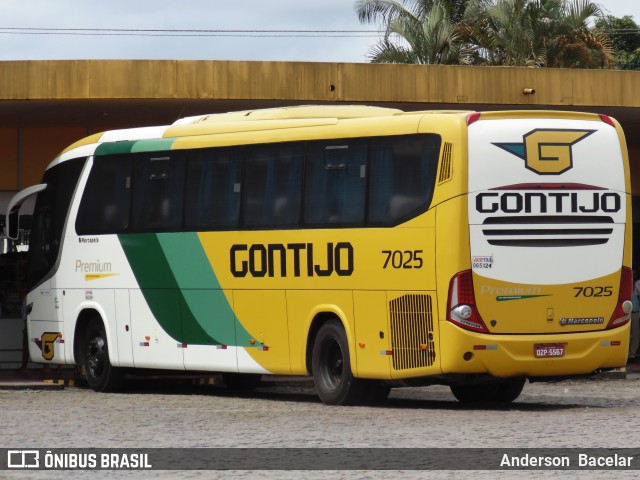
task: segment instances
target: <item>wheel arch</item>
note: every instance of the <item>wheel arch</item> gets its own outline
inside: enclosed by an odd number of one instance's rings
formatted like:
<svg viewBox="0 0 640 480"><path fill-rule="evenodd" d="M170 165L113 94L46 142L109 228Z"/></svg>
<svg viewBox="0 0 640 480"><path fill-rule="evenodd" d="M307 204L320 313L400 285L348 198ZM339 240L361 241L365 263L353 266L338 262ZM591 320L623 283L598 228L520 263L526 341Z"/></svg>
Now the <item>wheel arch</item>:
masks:
<svg viewBox="0 0 640 480"><path fill-rule="evenodd" d="M93 308L84 308L79 313L77 317L74 331L73 354L75 363L81 363L82 357L82 352L84 347L83 343L85 338L88 326L93 318L99 318L105 327L105 332L108 338L109 334L103 317L97 309Z"/></svg>
<svg viewBox="0 0 640 480"><path fill-rule="evenodd" d="M354 364L356 359L352 347L352 340L353 338L351 330L343 312L338 309L333 308L329 309L325 309L315 312L309 326L305 351L305 364L307 372L312 375L312 359L314 343L318 333L324 324L331 320L337 320L342 326L345 331L349 348L349 353L352 364L352 371L355 371Z"/></svg>

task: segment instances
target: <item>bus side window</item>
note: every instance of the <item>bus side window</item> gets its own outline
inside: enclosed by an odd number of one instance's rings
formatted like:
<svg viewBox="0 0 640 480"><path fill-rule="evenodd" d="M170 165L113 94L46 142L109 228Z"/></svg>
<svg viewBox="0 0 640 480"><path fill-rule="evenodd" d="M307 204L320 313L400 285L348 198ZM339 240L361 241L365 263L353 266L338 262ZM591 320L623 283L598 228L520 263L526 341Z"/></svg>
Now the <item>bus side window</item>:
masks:
<svg viewBox="0 0 640 480"><path fill-rule="evenodd" d="M242 223L245 228L289 228L298 226L300 217L304 144L300 143L293 144L276 144L272 146L248 147L246 151L244 169L242 216Z"/></svg>
<svg viewBox="0 0 640 480"><path fill-rule="evenodd" d="M155 152L152 157L148 154L138 156L134 161L133 206L133 217L132 228L137 231L176 231L182 228L183 197L184 189L184 163L180 155L171 152L171 156Z"/></svg>
<svg viewBox="0 0 640 480"><path fill-rule="evenodd" d="M241 185L242 147L230 148L206 149L191 152L187 166L187 177L185 197L185 230L190 231L227 230L238 228L239 220Z"/></svg>
<svg viewBox="0 0 640 480"><path fill-rule="evenodd" d="M368 225L393 225L409 219L427 210L431 201L435 182L440 144L440 137L436 135L423 135L404 138L396 137L374 140L371 150L371 172L369 185Z"/></svg>
<svg viewBox="0 0 640 480"><path fill-rule="evenodd" d="M304 225L309 226L357 226L364 223L367 165L367 143L354 141L349 143L331 144L324 142L310 143L308 149L305 184L304 215Z"/></svg>
<svg viewBox="0 0 640 480"><path fill-rule="evenodd" d="M130 222L131 186L131 158L127 155L112 155L94 158L93 165L83 195L76 223L76 230L79 235L107 233L119 233L127 230Z"/></svg>

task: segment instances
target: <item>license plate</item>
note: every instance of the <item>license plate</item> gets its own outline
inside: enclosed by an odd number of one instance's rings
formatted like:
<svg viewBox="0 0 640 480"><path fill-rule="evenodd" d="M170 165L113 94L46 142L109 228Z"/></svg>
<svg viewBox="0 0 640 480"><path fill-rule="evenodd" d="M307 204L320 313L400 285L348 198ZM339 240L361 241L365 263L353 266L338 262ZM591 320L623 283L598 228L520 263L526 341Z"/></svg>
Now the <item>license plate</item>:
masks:
<svg viewBox="0 0 640 480"><path fill-rule="evenodd" d="M565 344L559 343L553 344L534 344L534 356L537 358L546 358L563 357L565 352Z"/></svg>

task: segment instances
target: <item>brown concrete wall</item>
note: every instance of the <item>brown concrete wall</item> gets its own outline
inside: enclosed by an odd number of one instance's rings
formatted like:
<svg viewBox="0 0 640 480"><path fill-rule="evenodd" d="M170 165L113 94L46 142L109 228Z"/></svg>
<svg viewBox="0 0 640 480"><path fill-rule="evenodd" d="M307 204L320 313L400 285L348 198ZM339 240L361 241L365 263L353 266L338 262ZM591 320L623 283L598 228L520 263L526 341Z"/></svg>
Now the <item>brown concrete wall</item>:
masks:
<svg viewBox="0 0 640 480"><path fill-rule="evenodd" d="M24 188L36 184L40 182L44 171L47 165L52 161L54 157L70 144L86 136L86 130L79 128L69 128L64 126L57 128L24 128L22 132L22 184L19 188Z"/></svg>
<svg viewBox="0 0 640 480"><path fill-rule="evenodd" d="M18 187L18 128L0 128L0 191L15 191Z"/></svg>
<svg viewBox="0 0 640 480"><path fill-rule="evenodd" d="M86 135L86 130L81 128L71 128L62 126L57 128L0 128L0 150L1 154L0 163L0 191L15 191L36 184L40 182L45 168L59 152L72 143Z"/></svg>
<svg viewBox="0 0 640 480"><path fill-rule="evenodd" d="M639 72L590 70L444 66L440 65L393 65L281 62L189 61L84 60L80 61L14 61L0 62L0 99L149 99L202 98L259 100L266 99L356 102L411 102L570 106L613 106L640 107ZM535 88L535 95L523 95L523 88Z"/></svg>

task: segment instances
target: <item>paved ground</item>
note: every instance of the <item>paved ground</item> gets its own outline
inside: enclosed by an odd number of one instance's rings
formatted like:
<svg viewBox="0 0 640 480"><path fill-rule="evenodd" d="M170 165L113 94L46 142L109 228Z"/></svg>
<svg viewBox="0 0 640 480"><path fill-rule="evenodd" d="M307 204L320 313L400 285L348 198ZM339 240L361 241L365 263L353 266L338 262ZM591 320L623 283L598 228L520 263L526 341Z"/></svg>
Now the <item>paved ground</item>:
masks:
<svg viewBox="0 0 640 480"><path fill-rule="evenodd" d="M283 384L275 388L261 389L250 394L233 392L217 386L195 386L182 383L144 382L131 385L127 394L98 394L83 388L67 388L55 390L0 390L0 447L12 448L111 447L153 448L166 447L444 447L495 448L536 447L617 448L640 447L640 375L633 374L622 380L590 380L543 384L528 384L517 402L507 407L479 408L458 404L445 386L394 390L386 404L378 407L329 407L321 404L310 387ZM115 478L215 478L223 477L242 478L457 478L472 476L479 478L574 478L579 474L584 478L636 478L636 472L491 472L399 472L392 475L387 472L227 472L157 472L29 472L25 474L0 471L0 478Z"/></svg>

